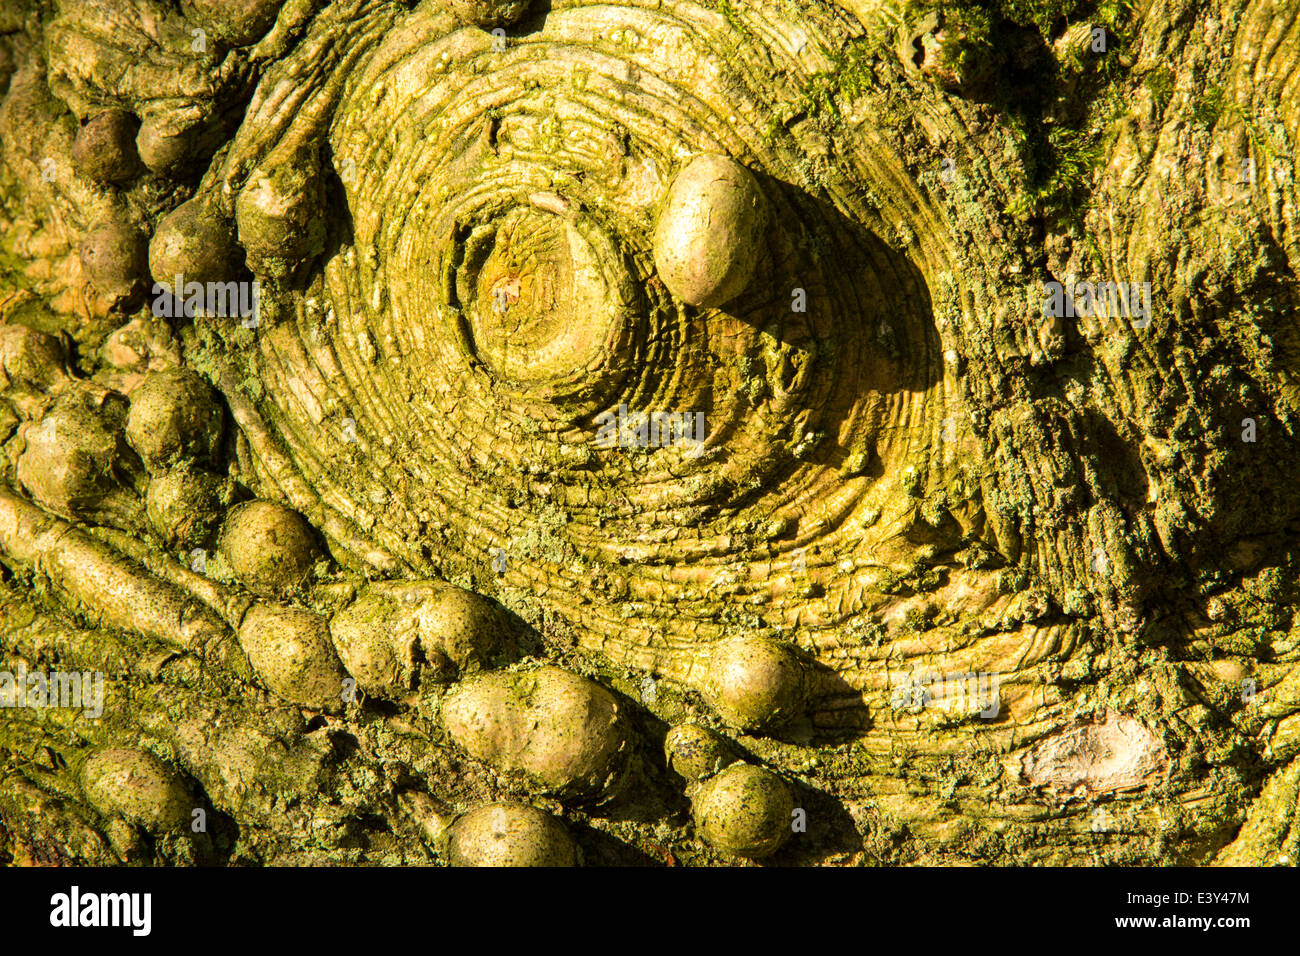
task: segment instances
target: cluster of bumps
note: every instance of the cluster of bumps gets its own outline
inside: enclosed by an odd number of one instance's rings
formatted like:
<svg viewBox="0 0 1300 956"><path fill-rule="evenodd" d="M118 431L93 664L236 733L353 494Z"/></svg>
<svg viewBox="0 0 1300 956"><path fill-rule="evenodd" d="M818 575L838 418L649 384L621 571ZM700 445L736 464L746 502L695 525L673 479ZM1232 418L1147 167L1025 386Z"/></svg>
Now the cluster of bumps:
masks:
<svg viewBox="0 0 1300 956"><path fill-rule="evenodd" d="M8 474L33 502L52 515L149 541L184 560L215 553L216 560L192 568L238 593L224 613L258 682L278 697L311 713L339 714L369 698L429 712L459 749L501 772L522 776L530 792L585 806L600 806L628 787L639 746L622 700L597 682L550 664L520 661L517 624L494 602L437 579L370 582L343 607L326 614L305 605L306 588L332 570L325 543L306 517L279 501L251 498L232 463L238 440L221 396L200 373L179 364L151 371L125 393L77 375L65 341L22 325L0 325L0 388L21 419L8 448ZM792 789L778 773L745 760L731 738L698 723L671 727L663 743L668 767L684 780L698 835L722 853L749 858L767 857L786 843L796 811ZM146 270L163 281L178 273L202 281L235 275L242 251L256 259L255 210L236 206L239 239L214 210L194 199L161 219L151 239L125 221L105 220L88 231L79 250L84 272L100 292L125 299L137 294ZM712 648L701 693L723 723L741 733L774 730L806 712L809 666L791 647L765 638L741 637ZM574 865L580 852L560 818L520 800L454 810L439 804L433 813L443 858L456 865ZM146 749L114 747L90 754L78 777L86 801L104 816L156 833L189 829L194 799L179 775ZM164 172L183 160L184 143L113 108L89 117L77 133L72 160L79 172L104 185L128 184L143 171ZM669 203L656 243L660 269L677 294L696 305L729 299L747 282L748 253L709 257L673 231L691 216ZM757 187L743 169L720 157L703 157L679 177L674 194L689 195L696 181L730 183L741 211L758 215ZM511 24L525 12L528 1L448 0L461 21L486 29Z"/></svg>
<svg viewBox="0 0 1300 956"><path fill-rule="evenodd" d="M292 601L331 565L320 535L301 514L278 501L255 499L227 472L227 413L220 396L198 373L180 366L150 373L126 396L69 373L68 356L57 338L21 326L0 326L0 360L9 399L41 416L20 425L13 449L17 482L33 501L54 515L149 538L182 557L214 547L218 558L201 569L225 578L245 595L230 620L257 680L279 698L312 712L337 714L366 697L431 711L457 747L501 772L522 775L531 791L587 805L605 803L627 786L637 746L623 702L601 684L551 664L519 663L518 623L494 601L437 579L366 583L352 601L328 616ZM687 781L698 834L718 851L756 859L776 851L790 835L795 802L789 785L773 771L743 761L728 736L690 722L671 728L664 743L668 766ZM808 665L790 646L748 635L713 647L700 692L724 723L740 732L776 729L806 712ZM446 817L445 855L452 863L490 865L563 865L576 863L575 844L557 818L525 803L495 803ZM150 829L189 826L192 801L165 765L144 750L113 748L88 758L80 775L86 798L100 811Z"/></svg>

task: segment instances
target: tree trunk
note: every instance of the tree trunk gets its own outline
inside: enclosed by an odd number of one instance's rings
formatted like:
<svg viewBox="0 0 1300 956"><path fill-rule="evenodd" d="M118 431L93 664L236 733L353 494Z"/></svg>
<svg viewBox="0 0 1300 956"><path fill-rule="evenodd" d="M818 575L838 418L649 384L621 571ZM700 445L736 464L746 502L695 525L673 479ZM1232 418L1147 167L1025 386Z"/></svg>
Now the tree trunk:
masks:
<svg viewBox="0 0 1300 956"><path fill-rule="evenodd" d="M1294 864L1300 847L1300 629L1296 628L1300 218L1293 160L1300 135L1300 9L1272 0L1059 0L1059 4L749 0L538 1L514 20L516 2L23 0L0 20L0 428L0 670L103 673L103 711L29 704L0 711L0 856L33 863L394 863L445 860L448 823L490 801L530 802L562 818L587 864L735 862L700 822L705 782L688 784L663 757L668 728L698 722L783 779L807 819L769 860L788 863ZM508 673L553 663L612 689L633 750L622 787L582 796L469 747L442 710L474 666L386 694L370 686L341 635L381 582L451 582L508 609ZM717 648L740 637L798 650L799 711L760 729L727 716ZM748 278L722 305L699 305L663 264L671 196L714 218L683 221L703 260ZM731 235L721 187L673 178L700 155L723 156L757 198ZM280 503L311 524L299 554L284 523L241 553L235 515L246 499ZM250 620L305 608L328 637L263 651ZM218 399L210 442L179 395L194 380ZM189 315L166 295L177 274L202 285ZM253 289L254 311L212 305L213 283L226 298ZM301 663L331 690L307 692Z"/></svg>

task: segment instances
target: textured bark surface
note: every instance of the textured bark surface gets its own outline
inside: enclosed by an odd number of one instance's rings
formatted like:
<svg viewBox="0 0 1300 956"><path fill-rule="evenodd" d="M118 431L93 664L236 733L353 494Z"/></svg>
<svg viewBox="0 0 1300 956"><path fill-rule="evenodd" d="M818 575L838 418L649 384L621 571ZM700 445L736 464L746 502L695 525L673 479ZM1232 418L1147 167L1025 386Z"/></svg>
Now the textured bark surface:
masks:
<svg viewBox="0 0 1300 956"><path fill-rule="evenodd" d="M0 709L0 855L16 863L407 863L445 860L448 822L493 801L530 802L562 819L587 864L718 864L738 860L695 830L720 778L689 786L663 759L665 732L687 721L724 730L708 681L720 641L751 636L797 647L800 713L773 731L724 733L741 758L781 776L806 820L768 860L792 864L1292 864L1300 851L1299 495L1300 219L1293 158L1300 135L1300 9L1288 0L961 4L768 0L541 1L497 34L459 19L455 4L352 0L263 3L11 0L0 17L0 571L0 670L103 672L103 716L56 708ZM442 703L480 666L532 682L542 661L596 680L616 702L574 686L552 712L557 737L571 714L618 759L595 796L514 771L544 757L482 761L442 719ZM687 306L656 274L655 226L675 173L700 154L720 154L751 171L762 195L762 238L746 291L716 309ZM453 615L435 587L432 618L403 618L404 661L365 663L329 621L391 620L366 582L445 581L492 599L503 658L428 644ZM142 382L182 366L214 388L220 434L201 449L144 453ZM156 316L137 244L150 239L152 280L258 281L258 318ZM242 571L217 533L233 504L255 498L281 503L311 524L300 548L268 530L273 570ZM601 414L627 410L703 413L703 446L602 447ZM1150 283L1150 316L1044 314L1045 283ZM105 798L85 779L90 755L143 749L159 761ZM530 682L481 703L492 722L526 712L548 733L547 698ZM285 607L309 611L292 644L257 645L252 623ZM133 809L155 774L164 809L181 789L208 826ZM993 675L982 697L911 694L932 675ZM362 686L398 680L405 691L326 697L349 663ZM528 860L571 858L553 830ZM101 148L92 122L139 133Z"/></svg>

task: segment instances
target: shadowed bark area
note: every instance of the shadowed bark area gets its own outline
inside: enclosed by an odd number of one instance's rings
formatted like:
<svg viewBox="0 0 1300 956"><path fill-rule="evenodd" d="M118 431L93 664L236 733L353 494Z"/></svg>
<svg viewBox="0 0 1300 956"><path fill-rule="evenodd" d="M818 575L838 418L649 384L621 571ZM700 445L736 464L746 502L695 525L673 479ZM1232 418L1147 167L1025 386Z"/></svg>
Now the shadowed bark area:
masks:
<svg viewBox="0 0 1300 956"><path fill-rule="evenodd" d="M19 863L544 863L632 864L1293 864L1300 849L1297 437L1300 13L1279 2L776 2L482 3L69 0L20 3L0 20L0 671L103 677L102 709L25 701L0 709L0 853Z"/></svg>

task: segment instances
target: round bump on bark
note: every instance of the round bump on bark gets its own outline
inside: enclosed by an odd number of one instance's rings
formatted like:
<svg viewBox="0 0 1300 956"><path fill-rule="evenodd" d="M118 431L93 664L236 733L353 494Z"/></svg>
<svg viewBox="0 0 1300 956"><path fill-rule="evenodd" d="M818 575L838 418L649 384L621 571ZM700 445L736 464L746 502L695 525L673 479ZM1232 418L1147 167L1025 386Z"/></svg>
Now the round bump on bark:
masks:
<svg viewBox="0 0 1300 956"><path fill-rule="evenodd" d="M238 638L251 665L267 688L287 701L316 710L335 711L342 707L343 681L347 676L330 641L327 621L319 615L301 608L256 605L248 611L239 627Z"/></svg>
<svg viewBox="0 0 1300 956"><path fill-rule="evenodd" d="M238 47L253 44L266 34L274 24L284 0L188 0L184 7L194 20L216 38Z"/></svg>
<svg viewBox="0 0 1300 956"><path fill-rule="evenodd" d="M124 183L134 177L140 169L135 142L139 124L135 116L126 110L110 109L94 114L80 129L72 147L72 162L81 173L99 182L114 184Z"/></svg>
<svg viewBox="0 0 1300 956"><path fill-rule="evenodd" d="M2 386L50 390L66 377L66 351L58 339L45 333L20 324L0 324L0 372L3 376Z"/></svg>
<svg viewBox="0 0 1300 956"><path fill-rule="evenodd" d="M665 738L665 755L670 769L689 780L699 780L712 775L737 759L735 749L726 738L708 729L695 724L683 724L671 728Z"/></svg>
<svg viewBox="0 0 1300 956"><path fill-rule="evenodd" d="M59 403L44 418L23 430L24 446L16 465L17 480L39 505L64 517L127 528L136 527L141 517L141 503L135 491L136 483L144 481L139 461L122 436L120 411L115 401L96 408L73 397Z"/></svg>
<svg viewBox="0 0 1300 956"><path fill-rule="evenodd" d="M113 748L98 751L87 758L80 772L80 784L89 804L104 816L119 817L154 832L160 832L181 827L189 821L194 801L186 786L171 769L151 753L136 748Z"/></svg>
<svg viewBox="0 0 1300 956"><path fill-rule="evenodd" d="M147 273L148 245L144 233L128 222L116 216L100 222L89 230L79 246L80 261L92 285L101 293L120 298L129 296Z"/></svg>
<svg viewBox="0 0 1300 956"><path fill-rule="evenodd" d="M782 778L769 770L742 763L736 763L702 783L692 797L693 816L698 834L711 846L728 854L750 858L761 858L778 850L790 835L794 801L790 788Z"/></svg>
<svg viewBox="0 0 1300 956"><path fill-rule="evenodd" d="M227 515L218 544L219 552L238 580L251 590L261 593L285 592L303 584L321 555L315 530L299 513L279 503L263 500L254 500L237 505Z"/></svg>
<svg viewBox="0 0 1300 956"><path fill-rule="evenodd" d="M533 670L489 673L460 685L443 700L442 719L451 737L470 754L504 771L525 773L548 792L577 797L611 797L623 780L632 745L619 703L612 693L592 681L551 665Z"/></svg>
<svg viewBox="0 0 1300 956"><path fill-rule="evenodd" d="M186 368L172 368L149 374L133 392L125 430L126 438L152 472L183 461L209 462L217 458L223 430L223 412L213 389L198 373Z"/></svg>
<svg viewBox="0 0 1300 956"><path fill-rule="evenodd" d="M188 464L184 464L152 478L146 492L146 512L152 528L169 546L189 549L203 545L216 529L229 495L229 483L213 473Z"/></svg>
<svg viewBox="0 0 1300 956"><path fill-rule="evenodd" d="M246 251L248 267L256 273L282 278L287 276L323 242L323 224L319 215L322 186L318 160L314 152L303 150L276 162L269 162L251 173L235 201L235 216L239 241Z"/></svg>
<svg viewBox="0 0 1300 956"><path fill-rule="evenodd" d="M694 157L672 181L656 224L654 239L654 258L659 277L673 294L688 304L700 307L719 307L736 298L750 285L762 246L767 217L765 203L757 180L750 171L724 155L706 154Z"/></svg>
<svg viewBox="0 0 1300 956"><path fill-rule="evenodd" d="M531 4L531 0L446 0L446 5L450 11L461 23L486 29L511 25L519 20Z"/></svg>
<svg viewBox="0 0 1300 956"><path fill-rule="evenodd" d="M232 281L243 265L240 250L235 240L234 224L203 198L194 198L180 205L160 221L149 247L149 265L152 276L159 283L172 285L177 275L182 276L187 283L191 281L202 283ZM172 289L174 295L183 296L183 290Z"/></svg>
<svg viewBox="0 0 1300 956"><path fill-rule="evenodd" d="M512 803L496 803L477 808L458 818L448 830L448 855L451 865L459 867L569 867L577 864L576 846L564 825L552 815L529 805Z"/></svg>
<svg viewBox="0 0 1300 956"><path fill-rule="evenodd" d="M743 731L765 731L775 729L804 713L807 705L807 675L803 664L789 645L762 637L744 636L720 642L710 653L708 671L702 689L706 700L728 725Z"/></svg>
<svg viewBox="0 0 1300 956"><path fill-rule="evenodd" d="M173 172L189 158L197 132L190 126L179 123L170 113L157 113L143 117L136 139L136 148L140 159L150 171L163 175Z"/></svg>
<svg viewBox="0 0 1300 956"><path fill-rule="evenodd" d="M470 591L441 582L388 582L370 585L353 604L331 617L331 634L342 661L367 694L395 700L419 689L424 681L444 682L499 661L508 639L509 624L504 612L490 601Z"/></svg>

